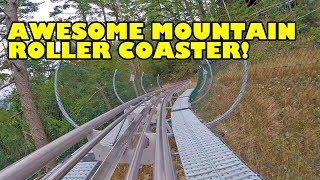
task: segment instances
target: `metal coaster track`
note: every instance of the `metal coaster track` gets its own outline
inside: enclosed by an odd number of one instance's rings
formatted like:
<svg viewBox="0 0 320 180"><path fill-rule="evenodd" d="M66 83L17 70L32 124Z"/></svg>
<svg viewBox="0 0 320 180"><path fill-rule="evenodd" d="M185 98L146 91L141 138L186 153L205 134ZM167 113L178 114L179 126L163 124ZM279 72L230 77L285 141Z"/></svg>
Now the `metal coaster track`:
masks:
<svg viewBox="0 0 320 180"><path fill-rule="evenodd" d="M124 103L118 93L115 85L117 70L113 74L113 87L115 95L122 104L115 108L79 126L75 122L67 113L60 98L58 88L58 75L60 62L56 70L55 79L55 96L60 109L66 119L75 129L48 144L1 171L0 172L0 179L28 179L47 164L81 140L87 138L88 142L75 152L67 159L59 164L42 179L66 179L70 178L85 179L110 179L119 163L129 164L125 179L137 179L141 165L153 165L153 180L168 180L177 179L169 140L170 136L174 135L184 170L187 179L246 179L260 179L260 177L252 171L217 137L191 112L191 104L197 104L208 95L213 83L213 74L210 63L206 61L209 75L205 74L207 80L210 76L209 84L205 86L206 81L197 85L199 91L207 87L203 96L189 103L193 89L188 89L192 85L190 80L171 84L165 88L161 88L159 74L157 78L157 84L160 89L148 93L143 86L143 72L140 78L140 85L145 94ZM247 62L243 60L244 66L244 77L239 96L229 110L220 117L206 125L212 126L220 122L233 111L240 101L246 86L248 73ZM109 124L102 130L95 130L105 124ZM133 144L137 134L139 134L136 145ZM155 132L150 129L155 127Z"/></svg>

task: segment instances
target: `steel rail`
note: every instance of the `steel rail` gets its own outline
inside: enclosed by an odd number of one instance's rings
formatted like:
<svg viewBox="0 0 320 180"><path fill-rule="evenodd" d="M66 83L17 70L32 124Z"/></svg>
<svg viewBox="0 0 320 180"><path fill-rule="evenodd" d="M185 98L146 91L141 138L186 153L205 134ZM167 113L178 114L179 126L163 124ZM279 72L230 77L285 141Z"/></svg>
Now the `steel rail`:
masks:
<svg viewBox="0 0 320 180"><path fill-rule="evenodd" d="M132 108L127 112L122 115L114 121L103 130L100 133L100 134L90 141L83 146L82 145L81 149L71 156L66 162L61 165L58 170L54 171L48 178L50 180L60 179L64 177L68 172L70 170L86 155L89 151L107 135L114 127L122 121L124 121L126 117L138 107L156 95L148 97L140 102Z"/></svg>
<svg viewBox="0 0 320 180"><path fill-rule="evenodd" d="M146 141L147 137L146 134L150 127L151 120L155 112L155 111L152 110L144 125L144 127L141 133L137 146L135 151L131 162L128 169L127 174L125 179L127 180L138 179L139 174L139 170L142 156L143 150L143 149L145 146Z"/></svg>
<svg viewBox="0 0 320 180"><path fill-rule="evenodd" d="M140 81L141 87L145 94L146 93L147 93L145 89L143 84L143 80L144 72L142 72L142 74L140 78Z"/></svg>
<svg viewBox="0 0 320 180"><path fill-rule="evenodd" d="M148 120L147 120L138 142L137 147L137 148L135 151L133 158L131 162L126 176L126 180L134 179L138 179L140 164L141 159L143 151L142 148L144 147L146 139L146 132L149 128L150 127L150 123L152 116L150 116ZM165 151L168 152L164 154L164 157L166 157L170 158L171 156L170 149L168 141L164 141L163 145L164 143L165 147L163 148L170 151ZM165 127L164 124L161 129L161 131L163 135L167 135L166 129L168 124L166 123ZM172 177L176 177L174 171L172 161L173 163L172 159L169 159L169 162L170 162L168 167L172 167L173 172L174 176ZM168 163L168 160L166 160L167 161Z"/></svg>
<svg viewBox="0 0 320 180"><path fill-rule="evenodd" d="M173 166L171 153L170 152L170 148L168 144L167 128L165 124L164 123L166 116L167 111L166 110L166 106L168 102L168 99L172 99L169 97L172 96L175 90L174 90L170 92L170 95L168 94L165 96L161 106L160 113L159 117L157 121L156 133L156 145L155 152L154 173L154 179L157 180L167 179L168 180L176 179L175 171Z"/></svg>
<svg viewBox="0 0 320 180"><path fill-rule="evenodd" d="M213 74L211 66L208 60L206 60L206 64L207 63L210 75L210 81L207 89L203 95L198 99L192 102L191 103L191 104L195 104L203 100L209 93L212 87L213 83Z"/></svg>
<svg viewBox="0 0 320 180"><path fill-rule="evenodd" d="M149 112L152 106L156 103L157 103L157 100L161 98L161 94L160 96L156 98L155 102L151 102L151 104L146 106L143 110L144 111L140 113L136 116L134 120L120 138L113 147L107 156L101 164L95 173L92 178L94 180L98 180L111 179L112 176L114 171L122 156L130 140L134 135L134 134L138 129L143 119Z"/></svg>
<svg viewBox="0 0 320 180"><path fill-rule="evenodd" d="M66 119L71 125L72 127L77 128L79 127L79 125L75 123L73 119L69 116L64 107L60 98L59 92L58 89L58 75L60 67L62 63L62 61L59 61L57 67L55 71L54 84L54 91L56 100L59 108L61 112Z"/></svg>
<svg viewBox="0 0 320 180"><path fill-rule="evenodd" d="M239 94L236 99L235 101L229 109L222 115L217 118L206 124L206 126L211 127L222 121L230 115L235 109L240 102L245 91L248 79L248 67L247 60L244 60L243 63L244 67L243 76L243 80Z"/></svg>
<svg viewBox="0 0 320 180"><path fill-rule="evenodd" d="M169 180L173 180L177 179L176 173L173 162L172 155L169 143L168 135L168 131L166 115L167 113L166 104L162 104L164 105L160 108L162 108L162 112L163 112L160 117L162 122L162 127L161 127L163 139L163 150L164 164L166 179ZM173 92L167 100L167 104L172 98Z"/></svg>
<svg viewBox="0 0 320 180"><path fill-rule="evenodd" d="M154 91L138 97L119 106L95 118L75 129L55 140L43 147L37 150L6 168L0 171L0 179L27 179L43 167L49 162L71 147L76 143L91 133L93 129L97 128L106 123L132 105L139 103L143 99L152 95L155 93L162 91L169 88L162 88L162 89ZM179 85L178 83L171 88Z"/></svg>
<svg viewBox="0 0 320 180"><path fill-rule="evenodd" d="M156 131L156 140L155 153L154 170L154 175L153 179L155 180L159 180L167 178L166 177L165 173L165 169L163 159L163 154L162 150L163 146L163 142L162 137L163 139L162 132L162 127L161 123L162 119L158 118L157 120ZM162 111L160 111L160 116L162 113ZM162 107L161 108L162 110Z"/></svg>
<svg viewBox="0 0 320 180"><path fill-rule="evenodd" d="M131 135L132 137L139 124L146 115L146 109L143 109L143 112L137 116L134 120L130 125L123 135L115 144L115 145L111 150L107 156L94 174L92 178L90 179L95 180L106 180L111 179L112 176L115 169L121 158L121 157L125 151L126 148Z"/></svg>
<svg viewBox="0 0 320 180"><path fill-rule="evenodd" d="M128 120L126 119L124 119L121 123L121 125L114 139L114 140L111 145L114 145L117 140L118 140L118 136L119 136L125 122L126 121Z"/></svg>
<svg viewBox="0 0 320 180"><path fill-rule="evenodd" d="M116 78L117 70L116 68L113 76L113 82L112 80L113 84L112 82L113 86L113 89L116 96L119 101L123 104L124 102L120 97L118 93L117 92L115 82L116 84L116 79L115 81Z"/></svg>

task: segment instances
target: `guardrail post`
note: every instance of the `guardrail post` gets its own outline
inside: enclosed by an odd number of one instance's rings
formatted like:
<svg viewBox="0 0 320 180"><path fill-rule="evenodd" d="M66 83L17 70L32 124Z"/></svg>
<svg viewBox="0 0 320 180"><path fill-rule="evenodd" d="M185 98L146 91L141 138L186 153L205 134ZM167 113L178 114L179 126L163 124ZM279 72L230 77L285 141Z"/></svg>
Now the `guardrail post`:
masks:
<svg viewBox="0 0 320 180"><path fill-rule="evenodd" d="M58 75L60 66L62 63L61 59L58 64L56 69L55 70L54 86L54 90L56 101L61 112L66 119L71 125L72 127L77 128L79 127L74 121L68 114L65 109L61 101L58 89Z"/></svg>
<svg viewBox="0 0 320 180"><path fill-rule="evenodd" d="M158 73L157 78L157 83L159 87L160 88L161 88L160 81L160 75Z"/></svg>
<svg viewBox="0 0 320 180"><path fill-rule="evenodd" d="M113 82L112 80L113 84L113 89L116 96L119 101L123 104L124 102L120 97L117 92L115 82L116 84L116 78L117 70L116 68L113 76Z"/></svg>
<svg viewBox="0 0 320 180"><path fill-rule="evenodd" d="M144 73L143 71L140 79L140 82L142 89L146 95L146 93L147 93L145 89L143 83L143 79Z"/></svg>
<svg viewBox="0 0 320 180"><path fill-rule="evenodd" d="M222 121L232 113L240 102L245 91L248 79L248 67L247 60L243 60L244 71L243 74L243 80L241 88L238 96L234 103L232 105L224 114L217 118L206 124L209 127L211 127L218 123Z"/></svg>

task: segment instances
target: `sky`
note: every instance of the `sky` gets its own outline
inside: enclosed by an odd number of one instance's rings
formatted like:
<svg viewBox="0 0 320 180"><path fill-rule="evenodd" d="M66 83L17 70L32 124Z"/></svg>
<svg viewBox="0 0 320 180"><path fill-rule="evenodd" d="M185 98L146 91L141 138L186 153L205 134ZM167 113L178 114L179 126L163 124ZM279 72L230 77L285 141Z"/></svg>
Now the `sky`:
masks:
<svg viewBox="0 0 320 180"><path fill-rule="evenodd" d="M49 1L51 0L31 0L31 2L38 3L39 3L43 2L44 3L39 6L39 10L38 12L34 12L33 15L33 21L47 21L54 20L54 19L49 17L49 12L52 11L55 4L51 2Z"/></svg>
<svg viewBox="0 0 320 180"><path fill-rule="evenodd" d="M61 6L63 3L64 2L57 3L53 3L49 0L30 0L31 2L38 3L42 3L39 5L39 9L37 12L33 12L31 15L34 17L27 20L30 21L54 21L54 18L50 17L49 18L49 13L52 11L55 6L60 4ZM2 102L6 96L10 95L14 89L14 84L11 85L1 90L0 91L0 107L2 103ZM70 9L63 10L63 12L64 14L58 16L64 19L71 15L69 14L76 13L76 10L73 8L68 8ZM2 70L1 73L5 73L10 74L12 73L8 70ZM0 50L3 48L2 43L0 43Z"/></svg>
<svg viewBox="0 0 320 180"><path fill-rule="evenodd" d="M30 21L53 21L54 19L55 18L49 17L49 12L53 11L54 6L60 4L58 3L53 3L49 0L30 0L31 2L38 3L42 3L39 7L39 11L33 13L33 19L30 19ZM64 10L64 13L75 13L75 9L70 8L66 10ZM61 5L63 4L61 3L60 3Z"/></svg>
<svg viewBox="0 0 320 180"><path fill-rule="evenodd" d="M51 2L50 0L31 0L31 2L38 3L42 3L39 7L39 11L35 12L32 13L33 18L29 20L32 21L53 21L54 19L49 17L49 12L53 10L53 8L56 4ZM0 43L0 51L3 48L2 43ZM68 10L68 11L73 13L75 11L72 9Z"/></svg>
<svg viewBox="0 0 320 180"><path fill-rule="evenodd" d="M49 12L53 10L53 8L56 4L53 3L48 0L30 0L35 3L39 3L43 2L39 7L39 11L33 13L33 19L29 19L32 21L53 21L54 19L49 17ZM0 107L2 103L2 101L7 95L11 94L14 88L14 87L13 83L12 85L0 90ZM3 70L2 73L6 73L10 74L11 72L7 70ZM73 13L73 9L71 9L66 12L70 12ZM1 46L0 46L1 49L3 47Z"/></svg>

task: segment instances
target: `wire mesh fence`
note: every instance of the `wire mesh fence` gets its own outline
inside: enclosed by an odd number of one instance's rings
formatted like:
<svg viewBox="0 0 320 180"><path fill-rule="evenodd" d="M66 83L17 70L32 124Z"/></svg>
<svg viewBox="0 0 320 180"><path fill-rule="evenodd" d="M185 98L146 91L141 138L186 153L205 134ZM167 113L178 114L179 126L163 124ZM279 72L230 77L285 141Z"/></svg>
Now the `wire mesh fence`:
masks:
<svg viewBox="0 0 320 180"><path fill-rule="evenodd" d="M297 22L298 42L292 43L281 42L271 43L264 42L254 43L250 50L251 54L249 63L248 78L246 89L239 105L225 120L211 127L212 131L218 135L237 154L254 170L260 174L266 179L320 179L320 159L318 146L320 137L319 86L320 65L319 60L319 41L310 42L317 36L314 28L309 28L310 23L317 23L313 20L318 16L319 6L315 5L312 11L306 10L314 1L289 1L276 1L270 5L269 1L259 1L249 11L256 11L249 16L250 12L243 12L243 15L236 14L238 5L225 7L230 20L242 19L248 22L253 21L280 21L289 20ZM241 62L220 61L211 63L219 66L219 68L212 67L214 73L213 86L209 95L204 100L192 105L194 110L202 118L204 123L211 122L221 116L232 107L239 95L243 79L243 66ZM204 93L202 89L192 101L199 98ZM309 30L309 35L304 34Z"/></svg>
<svg viewBox="0 0 320 180"><path fill-rule="evenodd" d="M198 78L197 83L194 89L190 95L190 100L191 102L195 101L196 96L200 93L198 92L201 91L205 85L206 84L207 74L205 70L205 67L202 67L206 64L201 64L203 65L200 65L197 74L198 72Z"/></svg>
<svg viewBox="0 0 320 180"><path fill-rule="evenodd" d="M64 63L61 67L58 76L58 89L62 103L67 112L74 121L79 125L86 123L89 120L105 112L114 105L116 105L115 98L110 88L110 83L96 81L91 75L90 69L87 69L78 65L70 63ZM113 72L108 72L111 77ZM106 76L108 74L103 74Z"/></svg>
<svg viewBox="0 0 320 180"><path fill-rule="evenodd" d="M260 52L253 52L248 63L248 80L246 88L240 103L236 108L234 112L223 121L215 125L211 126L212 131L222 138L231 148L238 155L253 169L267 179L318 179L320 176L320 152L319 148L320 130L320 52L319 44L315 43L309 45L290 48L285 48L274 53L272 48L264 50L262 55ZM232 105L237 98L239 94L243 80L243 65L242 61L218 61L210 63L220 68L211 67L215 73L212 88L210 93L205 100L193 105L193 108L202 119L204 123L210 122L225 113ZM200 98L202 89L198 94L196 98Z"/></svg>
<svg viewBox="0 0 320 180"><path fill-rule="evenodd" d="M147 91L145 92L149 92L158 89L156 88L160 88L157 83L157 76L150 75L146 73L144 73L142 80L142 84L144 88Z"/></svg>
<svg viewBox="0 0 320 180"><path fill-rule="evenodd" d="M126 102L134 98L138 95L140 94L139 89L136 87L138 86L136 77L130 77L133 75L128 72L122 71L117 70L115 80L113 85L115 88L113 94L118 93L118 95L121 100L118 99L118 102L122 102L120 101Z"/></svg>
<svg viewBox="0 0 320 180"><path fill-rule="evenodd" d="M102 70L98 72L99 70L84 66L82 64L62 63L62 64L58 73L58 80L57 87L61 102L69 115L76 123L80 125L97 116L107 111L144 93L143 88L147 93L158 88L157 77L154 77L145 73L133 74L127 71L115 69L116 70Z"/></svg>

